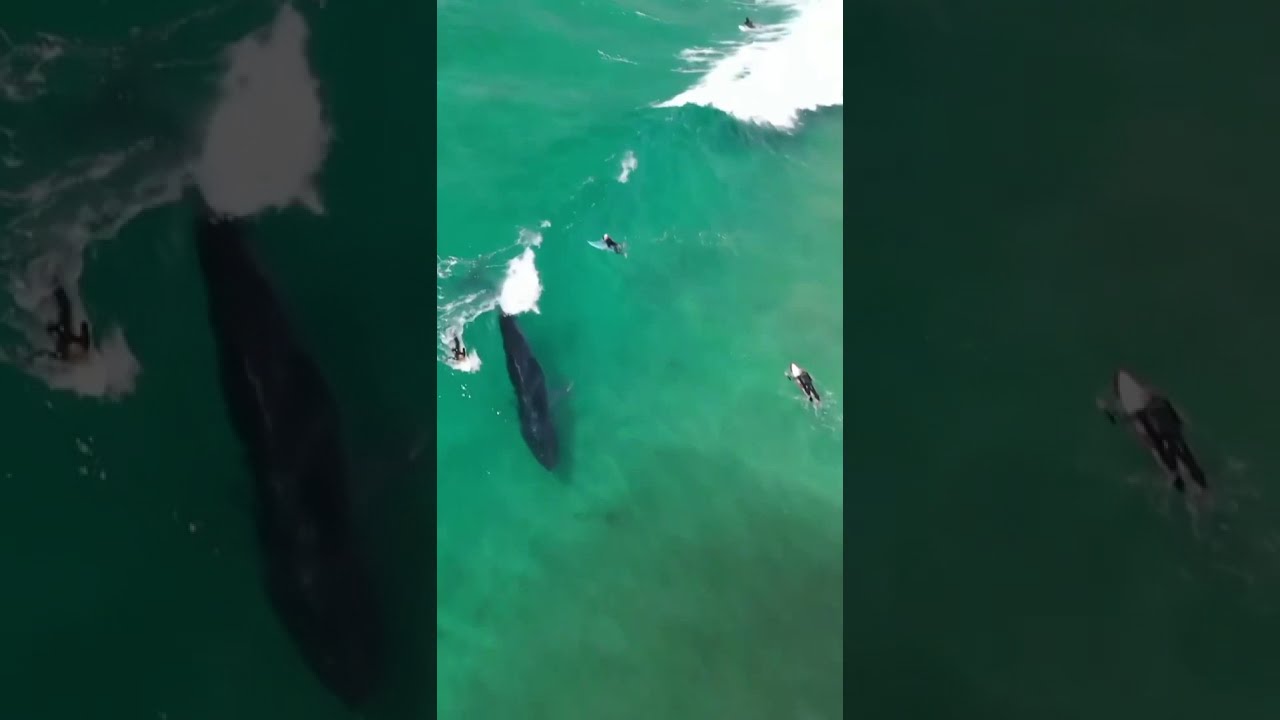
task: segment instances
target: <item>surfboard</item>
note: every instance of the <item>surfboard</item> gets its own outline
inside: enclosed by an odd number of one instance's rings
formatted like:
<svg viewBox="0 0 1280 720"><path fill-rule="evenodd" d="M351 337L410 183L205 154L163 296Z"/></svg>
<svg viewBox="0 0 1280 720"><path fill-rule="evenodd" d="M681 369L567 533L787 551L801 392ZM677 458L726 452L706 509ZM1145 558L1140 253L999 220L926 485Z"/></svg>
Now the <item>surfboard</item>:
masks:
<svg viewBox="0 0 1280 720"><path fill-rule="evenodd" d="M794 363L791 363L784 373L785 377L795 382L803 397L808 401L816 408L821 406L822 402L820 395L817 399L811 399L800 382L801 374L805 371Z"/></svg>
<svg viewBox="0 0 1280 720"><path fill-rule="evenodd" d="M602 240L594 240L592 241L588 241L588 244L598 249L610 252L614 251L606 245ZM626 258L628 247L627 243L619 243L622 250L622 255Z"/></svg>
<svg viewBox="0 0 1280 720"><path fill-rule="evenodd" d="M1143 409L1150 401L1150 393L1141 382L1136 379L1133 375L1124 370L1118 370L1115 375L1114 382L1116 397L1122 411L1130 415Z"/></svg>

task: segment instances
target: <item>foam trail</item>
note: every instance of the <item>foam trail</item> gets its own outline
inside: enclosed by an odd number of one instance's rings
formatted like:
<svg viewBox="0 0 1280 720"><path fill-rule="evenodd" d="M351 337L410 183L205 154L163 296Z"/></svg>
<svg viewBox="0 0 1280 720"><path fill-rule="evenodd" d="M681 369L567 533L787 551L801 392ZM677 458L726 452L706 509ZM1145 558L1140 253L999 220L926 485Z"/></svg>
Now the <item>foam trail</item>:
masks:
<svg viewBox="0 0 1280 720"><path fill-rule="evenodd" d="M446 365L455 370L468 373L476 373L481 369L482 363L480 356L473 348L467 348L467 354L461 361L455 360L451 357L445 360Z"/></svg>
<svg viewBox="0 0 1280 720"><path fill-rule="evenodd" d="M457 361L450 359L445 362L450 367L461 372L474 373L480 370L482 363L478 353L469 348L467 356L462 361Z"/></svg>
<svg viewBox="0 0 1280 720"><path fill-rule="evenodd" d="M791 5L798 13L780 26L761 28L745 44L737 44L727 53L702 49L687 51L681 55L690 63L707 61L707 56L717 57L711 68L694 86L656 107L698 105L716 108L741 121L792 131L797 125L801 111L843 105L843 0L801 0Z"/></svg>
<svg viewBox="0 0 1280 720"><path fill-rule="evenodd" d="M145 144L73 162L74 171L43 177L25 188L5 195L8 201L24 206L24 212L5 227L7 250L25 259L8 269L8 289L20 314L7 317L6 322L24 338L26 348L9 350L1 357L42 379L52 388L72 391L81 395L117 399L132 392L140 367L119 327L95 321L77 290L83 269L83 254L92 241L115 236L123 226L145 210L172 202L179 197L185 172L178 166L156 172L145 170L152 160ZM95 342L87 358L69 365L44 357L54 346L44 328L58 316L52 293L59 285L67 291L75 320L89 322ZM123 191L113 187L125 183Z"/></svg>
<svg viewBox="0 0 1280 720"><path fill-rule="evenodd" d="M250 215L268 208L284 208L298 202L319 215L324 209L312 182L326 157L331 136L317 92L318 84L310 70L306 54L308 28L302 16L289 5L283 5L268 30L252 35L233 45L229 52L229 67L222 81L222 96L209 121L202 152L194 173L206 200L215 210L234 215Z"/></svg>
<svg viewBox="0 0 1280 720"><path fill-rule="evenodd" d="M101 397L119 399L133 391L141 367L130 349L121 329L114 326L107 329L106 335L98 339L95 347L87 360L73 363L65 363L52 360L38 359L34 362L34 370L56 389L70 391L82 396Z"/></svg>
<svg viewBox="0 0 1280 720"><path fill-rule="evenodd" d="M471 373L478 372L482 364L479 354L472 348L467 347L462 335L466 323L462 323L449 327L441 334L440 339L446 350L445 364L455 370ZM458 339L462 344L467 354L462 360L454 360L451 350L454 338Z"/></svg>
<svg viewBox="0 0 1280 720"><path fill-rule="evenodd" d="M53 389L68 391L84 396L118 399L132 392L141 369L119 326L94 325L77 287L83 269L82 254L91 237L87 228L91 223L89 213L82 213L78 222L64 230L66 246L34 258L27 266L25 273L10 278L10 289L17 306L26 311L25 322L13 322L14 327L23 334L30 349L28 356L6 358L43 380ZM93 340L88 356L75 362L63 362L52 357L53 343L45 331L46 325L56 321L58 315L52 292L58 285L66 290L75 322L82 320L90 323ZM131 207L130 217L160 200ZM109 234L127 221L127 217L117 219Z"/></svg>
<svg viewBox="0 0 1280 720"><path fill-rule="evenodd" d="M497 305L497 298L492 290L483 290L466 294L440 306L444 294L438 290L438 314L437 323L441 352L441 361L452 369L468 372L477 372L482 364L479 354L474 347L468 347L468 358L460 363L453 360L451 352L452 337L462 337L465 327L476 318L494 309Z"/></svg>
<svg viewBox="0 0 1280 720"><path fill-rule="evenodd" d="M607 61L622 63L624 64L637 65L636 62L621 56L614 56L597 49L597 52L601 58Z"/></svg>
<svg viewBox="0 0 1280 720"><path fill-rule="evenodd" d="M5 340L0 359L46 382L52 388L82 395L115 399L131 393L141 370L121 327L92 309L80 294L85 252L92 243L116 236L124 225L146 210L176 201L192 172L188 159L177 156L167 138L163 120L158 128L144 122L136 128L138 140L121 146L95 148L91 154L63 157L55 170L43 175L24 178L19 186L0 191L0 204L10 213L0 237L0 273L12 298L12 305L4 308L1 321L18 341ZM41 33L38 45L12 45L0 57L0 92L13 102L32 102L34 110L45 96L44 70L58 65L87 66L93 71L117 64L120 47L93 47ZM92 339L89 355L70 364L52 359L54 341L45 328L57 319L55 288L64 288L71 305L73 323L88 322ZM4 127L6 166L23 167L20 151L24 140L16 128ZM179 26L210 14L202 11L157 30L138 30L134 37L162 41Z"/></svg>
<svg viewBox="0 0 1280 720"><path fill-rule="evenodd" d="M638 161L633 151L627 150L621 162L621 171L616 180L620 183L627 183L631 174L638 166Z"/></svg>
<svg viewBox="0 0 1280 720"><path fill-rule="evenodd" d="M43 72L46 66L53 63L65 53L67 41L55 35L40 33L38 42L19 45L15 45L5 37L6 50L0 55L0 95L9 103L25 103L38 99L46 93L46 78Z"/></svg>

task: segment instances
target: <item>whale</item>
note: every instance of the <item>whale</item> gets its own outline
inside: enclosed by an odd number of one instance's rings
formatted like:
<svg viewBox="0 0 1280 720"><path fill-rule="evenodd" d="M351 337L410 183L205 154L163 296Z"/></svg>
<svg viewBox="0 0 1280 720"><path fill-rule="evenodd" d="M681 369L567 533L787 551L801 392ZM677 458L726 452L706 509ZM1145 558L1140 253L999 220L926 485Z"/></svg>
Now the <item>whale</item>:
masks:
<svg viewBox="0 0 1280 720"><path fill-rule="evenodd" d="M559 447L557 434L551 414L545 376L538 362L514 317L505 313L499 313L499 326L505 354L508 374L516 396L517 410L522 437L539 463L548 470L554 470L559 462Z"/></svg>
<svg viewBox="0 0 1280 720"><path fill-rule="evenodd" d="M364 707L377 688L383 672L383 621L369 568L356 532L337 407L319 368L293 336L283 308L248 244L249 220L218 216L200 201L196 207L195 235L200 267L207 293L208 315L216 348L221 387L230 420L244 450L253 481L254 516L265 591L272 608L313 674L349 709Z"/></svg>

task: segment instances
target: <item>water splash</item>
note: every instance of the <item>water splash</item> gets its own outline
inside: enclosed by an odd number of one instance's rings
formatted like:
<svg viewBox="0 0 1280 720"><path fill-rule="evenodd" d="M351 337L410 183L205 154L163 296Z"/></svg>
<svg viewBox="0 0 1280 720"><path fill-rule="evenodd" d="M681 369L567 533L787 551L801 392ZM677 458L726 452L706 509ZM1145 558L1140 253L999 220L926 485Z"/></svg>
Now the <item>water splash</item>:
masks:
<svg viewBox="0 0 1280 720"><path fill-rule="evenodd" d="M222 97L210 118L201 155L194 173L207 202L218 211L235 215L249 215L268 208L282 208L298 203L319 214L325 211L312 182L326 157L331 136L318 95L318 84L309 67L305 48L309 30L302 16L289 5L282 6L270 28L250 36L233 45L228 54L229 66L222 82Z"/></svg>
<svg viewBox="0 0 1280 720"><path fill-rule="evenodd" d="M795 129L801 111L843 105L843 0L803 0L790 5L798 13L780 25L759 27L745 43L730 43L731 50L696 48L684 51L681 56L692 65L710 65L710 69L689 89L656 107L698 105L716 108L742 121L788 130Z"/></svg>

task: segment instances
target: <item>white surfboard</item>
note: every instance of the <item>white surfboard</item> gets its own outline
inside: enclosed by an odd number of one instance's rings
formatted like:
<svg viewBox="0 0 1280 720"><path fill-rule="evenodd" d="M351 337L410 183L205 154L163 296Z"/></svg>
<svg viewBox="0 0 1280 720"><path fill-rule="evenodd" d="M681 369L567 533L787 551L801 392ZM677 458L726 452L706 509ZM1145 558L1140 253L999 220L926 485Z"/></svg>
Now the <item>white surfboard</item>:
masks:
<svg viewBox="0 0 1280 720"><path fill-rule="evenodd" d="M594 240L592 241L588 241L588 244L598 249L610 252L615 252L610 248L601 240ZM622 250L623 257L627 257L627 251L628 247L626 243L618 243Z"/></svg>
<svg viewBox="0 0 1280 720"><path fill-rule="evenodd" d="M1124 370L1117 370L1114 380L1116 397L1122 411L1127 415L1131 415L1145 408L1150 403L1151 395L1145 386L1132 375Z"/></svg>

